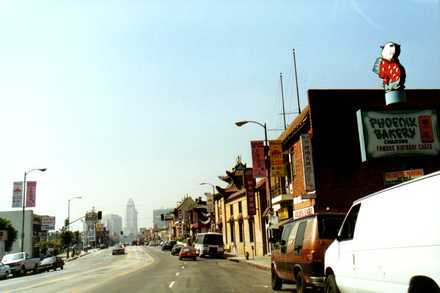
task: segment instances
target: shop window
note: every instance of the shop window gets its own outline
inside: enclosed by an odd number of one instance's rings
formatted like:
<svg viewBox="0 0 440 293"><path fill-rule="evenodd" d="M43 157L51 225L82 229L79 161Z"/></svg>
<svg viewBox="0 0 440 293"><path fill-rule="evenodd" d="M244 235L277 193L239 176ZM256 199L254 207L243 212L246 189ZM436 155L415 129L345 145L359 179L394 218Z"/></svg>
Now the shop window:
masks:
<svg viewBox="0 0 440 293"><path fill-rule="evenodd" d="M231 243L235 241L234 238L234 224L232 221L230 224L230 237Z"/></svg>
<svg viewBox="0 0 440 293"><path fill-rule="evenodd" d="M243 242L243 222L239 222L239 242Z"/></svg>
<svg viewBox="0 0 440 293"><path fill-rule="evenodd" d="M238 205L239 213L242 213L242 202L240 201L239 203L238 201Z"/></svg>
<svg viewBox="0 0 440 293"><path fill-rule="evenodd" d="M254 242L254 229L253 220L249 220L248 222L249 226L249 240L250 242Z"/></svg>
<svg viewBox="0 0 440 293"><path fill-rule="evenodd" d="M230 215L233 216L233 206L231 203L230 208Z"/></svg>

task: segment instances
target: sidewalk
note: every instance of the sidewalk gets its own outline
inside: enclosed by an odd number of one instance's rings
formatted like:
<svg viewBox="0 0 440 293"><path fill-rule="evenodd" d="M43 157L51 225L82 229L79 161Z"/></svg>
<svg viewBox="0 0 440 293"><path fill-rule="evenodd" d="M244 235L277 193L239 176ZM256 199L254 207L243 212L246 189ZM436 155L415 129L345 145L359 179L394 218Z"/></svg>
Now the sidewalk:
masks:
<svg viewBox="0 0 440 293"><path fill-rule="evenodd" d="M271 257L269 256L255 256L254 258L250 257L248 261L244 256L236 256L228 254L225 254L225 257L230 261L236 262L239 263L245 263L252 266L265 270L270 270L271 268Z"/></svg>
<svg viewBox="0 0 440 293"><path fill-rule="evenodd" d="M67 254L65 253L58 255L60 257L65 261L63 262L69 262L75 260L80 257L82 257L91 253L92 251L84 252L86 251L81 251L79 255L78 254L73 257L69 257L68 259L66 258Z"/></svg>

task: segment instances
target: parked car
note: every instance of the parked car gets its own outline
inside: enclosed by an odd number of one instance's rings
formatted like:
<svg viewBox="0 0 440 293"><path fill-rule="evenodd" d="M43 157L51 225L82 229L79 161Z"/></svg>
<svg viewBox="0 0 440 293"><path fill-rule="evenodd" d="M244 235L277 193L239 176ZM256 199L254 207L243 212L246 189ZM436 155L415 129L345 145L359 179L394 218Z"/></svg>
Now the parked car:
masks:
<svg viewBox="0 0 440 293"><path fill-rule="evenodd" d="M330 244L336 237L344 217L343 213L329 213L319 213L298 219L292 219L283 224L283 229L280 241L274 244L274 248L271 254L271 282L273 290L280 290L283 283L296 283L297 292L301 293L305 291L307 286L316 289L322 289L325 283L324 264L324 255L325 251Z"/></svg>
<svg viewBox="0 0 440 293"><path fill-rule="evenodd" d="M0 262L0 278L2 279L6 279L11 273L10 267L9 266L4 264Z"/></svg>
<svg viewBox="0 0 440 293"><path fill-rule="evenodd" d="M362 198L354 202L344 221L336 240L328 247L325 257L326 291L331 292L440 292L440 221L438 204L439 200L440 178L440 171L409 181Z"/></svg>
<svg viewBox="0 0 440 293"><path fill-rule="evenodd" d="M37 272L38 270L38 265L41 259L37 258L30 258L28 254L29 253L20 252L18 253L4 255L1 261L1 262L9 266L12 274L15 275L22 275L29 271Z"/></svg>
<svg viewBox="0 0 440 293"><path fill-rule="evenodd" d="M199 233L194 244L195 249L200 257L202 257L206 255L224 257L224 250L223 235L220 233L209 232L207 233Z"/></svg>
<svg viewBox="0 0 440 293"><path fill-rule="evenodd" d="M125 249L124 245L117 245L113 247L112 251L112 255L116 255L125 254Z"/></svg>
<svg viewBox="0 0 440 293"><path fill-rule="evenodd" d="M179 253L179 260L181 260L185 258L190 258L194 260L194 262L197 258L197 253L193 246L185 246L183 247L182 247Z"/></svg>
<svg viewBox="0 0 440 293"><path fill-rule="evenodd" d="M39 271L50 271L51 269L56 270L59 268L62 270L63 270L64 264L63 258L55 256L49 256L51 257L47 257L40 261L38 268Z"/></svg>
<svg viewBox="0 0 440 293"><path fill-rule="evenodd" d="M181 248L182 250L183 245L181 244L175 244L171 250L171 255L179 255Z"/></svg>
<svg viewBox="0 0 440 293"><path fill-rule="evenodd" d="M177 242L178 241L172 240L168 241L167 241L162 245L161 249L162 251L169 250L170 250L170 252L173 247Z"/></svg>

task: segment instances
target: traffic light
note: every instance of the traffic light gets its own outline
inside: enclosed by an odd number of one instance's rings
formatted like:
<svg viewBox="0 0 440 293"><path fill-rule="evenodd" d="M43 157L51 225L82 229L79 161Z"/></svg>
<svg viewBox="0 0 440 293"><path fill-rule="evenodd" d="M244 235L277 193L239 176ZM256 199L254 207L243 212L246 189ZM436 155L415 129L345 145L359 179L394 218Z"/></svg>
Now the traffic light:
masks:
<svg viewBox="0 0 440 293"><path fill-rule="evenodd" d="M98 220L101 220L102 218L102 211L98 211Z"/></svg>

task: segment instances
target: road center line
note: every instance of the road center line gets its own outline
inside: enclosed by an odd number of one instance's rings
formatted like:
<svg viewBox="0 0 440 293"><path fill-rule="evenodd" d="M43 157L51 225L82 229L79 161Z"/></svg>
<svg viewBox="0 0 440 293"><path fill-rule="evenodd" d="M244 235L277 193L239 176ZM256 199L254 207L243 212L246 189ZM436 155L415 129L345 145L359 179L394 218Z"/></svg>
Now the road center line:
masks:
<svg viewBox="0 0 440 293"><path fill-rule="evenodd" d="M175 282L176 281L172 281L169 286L169 288L172 288Z"/></svg>
<svg viewBox="0 0 440 293"><path fill-rule="evenodd" d="M180 274L180 272L178 272L177 271L176 276L179 276Z"/></svg>

